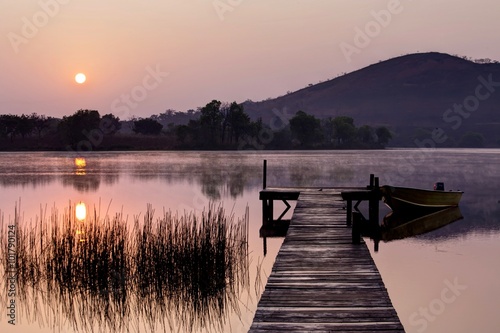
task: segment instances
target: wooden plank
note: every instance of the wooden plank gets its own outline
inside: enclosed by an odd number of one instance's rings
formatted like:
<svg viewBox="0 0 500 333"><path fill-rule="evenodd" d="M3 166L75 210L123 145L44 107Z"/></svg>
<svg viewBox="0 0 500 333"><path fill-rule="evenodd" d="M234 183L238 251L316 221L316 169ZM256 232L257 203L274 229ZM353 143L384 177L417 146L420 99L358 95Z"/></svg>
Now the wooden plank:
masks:
<svg viewBox="0 0 500 333"><path fill-rule="evenodd" d="M358 245L352 244L351 229L346 226L346 214L345 205L341 198L339 189L294 189L300 192L287 234L277 256L271 273L260 301L249 333L290 332L405 332L403 327L392 304L380 275L365 243ZM289 189L281 189L271 188L263 197L276 196L281 192L293 192Z"/></svg>

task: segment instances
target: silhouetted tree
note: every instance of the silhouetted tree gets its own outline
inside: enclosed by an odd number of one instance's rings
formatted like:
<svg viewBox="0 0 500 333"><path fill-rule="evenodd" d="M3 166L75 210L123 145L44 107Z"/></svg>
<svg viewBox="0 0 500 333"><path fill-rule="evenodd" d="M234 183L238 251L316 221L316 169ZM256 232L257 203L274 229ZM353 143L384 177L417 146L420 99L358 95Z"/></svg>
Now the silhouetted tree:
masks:
<svg viewBox="0 0 500 333"><path fill-rule="evenodd" d="M121 129L121 126L120 119L112 114L107 114L102 117L101 122L100 128L103 130L104 134L108 135L112 135L114 134Z"/></svg>
<svg viewBox="0 0 500 333"><path fill-rule="evenodd" d="M234 101L229 107L224 120L225 125L227 128L229 143L237 143L240 139L240 137L248 132L251 122L249 117L244 111L243 105L238 104Z"/></svg>
<svg viewBox="0 0 500 333"><path fill-rule="evenodd" d="M32 134L34 130L34 122L33 118L24 114L23 114L19 117L17 117L17 133L19 133L23 139L24 139Z"/></svg>
<svg viewBox="0 0 500 333"><path fill-rule="evenodd" d="M313 116L309 115L302 111L298 111L294 117L290 119L289 123L291 132L293 138L297 139L302 147L310 147L321 142L323 137L321 131L320 120Z"/></svg>
<svg viewBox="0 0 500 333"><path fill-rule="evenodd" d="M334 138L338 145L347 145L353 142L356 136L356 129L353 118L345 116L340 116L333 119L333 124Z"/></svg>
<svg viewBox="0 0 500 333"><path fill-rule="evenodd" d="M152 115L150 118L157 121L165 126L170 123L174 123L176 125L187 125L190 120L194 120L199 118L199 111L191 110L184 112L177 111L169 109L164 112L157 115Z"/></svg>
<svg viewBox="0 0 500 333"><path fill-rule="evenodd" d="M178 125L175 130L178 143L182 146L186 145L190 134L190 130L189 126L185 125Z"/></svg>
<svg viewBox="0 0 500 333"><path fill-rule="evenodd" d="M367 125L362 125L357 131L357 135L360 142L364 144L369 146L374 144L376 140L376 137L374 129L371 126Z"/></svg>
<svg viewBox="0 0 500 333"><path fill-rule="evenodd" d="M18 134L18 130L19 116L8 114L10 115L1 115L0 118L0 134L2 137L10 139L11 142L13 142L16 135Z"/></svg>
<svg viewBox="0 0 500 333"><path fill-rule="evenodd" d="M151 135L159 135L163 127L160 123L155 120L149 118L145 118L143 119L135 120L133 123L133 131L138 134Z"/></svg>
<svg viewBox="0 0 500 333"><path fill-rule="evenodd" d="M377 137L377 142L382 146L386 146L392 138L392 135L388 128L382 126L377 128L375 133Z"/></svg>
<svg viewBox="0 0 500 333"><path fill-rule="evenodd" d="M251 122L249 126L248 135L253 136L255 137L259 135L259 134L263 129L264 127L262 117L259 117L255 122Z"/></svg>
<svg viewBox="0 0 500 333"><path fill-rule="evenodd" d="M286 126L286 127L280 130L281 131L274 132L273 139L270 145L270 148L275 149L288 149L292 148L292 135L290 130L290 126Z"/></svg>
<svg viewBox="0 0 500 333"><path fill-rule="evenodd" d="M42 138L42 133L49 128L52 118L48 117L44 115L39 115L35 113L34 113L30 116L33 120L34 128L37 132L38 138Z"/></svg>
<svg viewBox="0 0 500 333"><path fill-rule="evenodd" d="M219 142L218 138L220 137L222 129L222 124L224 117L224 115L221 110L221 101L213 100L200 110L201 114L199 119L201 127L206 134L207 146L211 148L217 146Z"/></svg>
<svg viewBox="0 0 500 333"><path fill-rule="evenodd" d="M330 117L321 120L321 124L324 140L324 144L325 142L326 146L330 146L335 141L334 138L334 132L333 119Z"/></svg>
<svg viewBox="0 0 500 333"><path fill-rule="evenodd" d="M65 116L59 124L58 126L58 130L63 140L68 144L72 145L76 144L81 141L89 139L90 133L94 130L98 130L100 126L100 115L98 111L94 110L86 110L79 110L71 116Z"/></svg>

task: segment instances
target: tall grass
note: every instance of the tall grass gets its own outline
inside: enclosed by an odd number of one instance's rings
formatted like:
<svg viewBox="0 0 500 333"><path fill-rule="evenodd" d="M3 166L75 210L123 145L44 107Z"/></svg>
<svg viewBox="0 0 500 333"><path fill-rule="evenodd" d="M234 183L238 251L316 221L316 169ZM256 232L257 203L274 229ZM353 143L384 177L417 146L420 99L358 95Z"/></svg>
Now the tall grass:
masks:
<svg viewBox="0 0 500 333"><path fill-rule="evenodd" d="M223 325L230 312L238 311L238 295L242 288L249 288L248 261L248 210L243 218L235 222L232 214L227 215L222 206L211 205L200 215L189 214L179 215L167 212L156 218L154 209L149 204L143 217L135 216L131 224L121 214L100 218L96 211L84 221L77 221L72 205L61 214L54 208L48 218L42 209L39 217L29 223L20 222L17 211L14 222L17 226L17 303L26 319L63 331L67 324L77 331L84 332L102 331L111 332L137 330L142 327L146 331L154 331L158 328L165 330L192 331L196 329L217 330ZM0 252L2 258L6 258L6 225L1 219ZM6 273L6 260L2 260L0 269Z"/></svg>

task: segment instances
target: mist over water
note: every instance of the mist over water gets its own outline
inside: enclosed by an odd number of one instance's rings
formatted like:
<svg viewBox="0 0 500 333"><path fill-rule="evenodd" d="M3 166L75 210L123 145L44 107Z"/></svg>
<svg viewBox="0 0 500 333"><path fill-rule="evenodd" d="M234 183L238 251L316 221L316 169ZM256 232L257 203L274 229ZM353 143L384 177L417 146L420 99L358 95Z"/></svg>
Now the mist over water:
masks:
<svg viewBox="0 0 500 333"><path fill-rule="evenodd" d="M99 217L121 215L120 224L132 230L136 219L143 220L150 204L155 211L155 217L164 216L163 211L181 214L202 213L211 202L221 202L229 216L242 217L248 204L248 280L245 288L240 288L225 308L227 319L223 325L211 325L213 331L246 332L251 322L261 292L281 243L281 239L268 239L268 254L264 258L258 233L261 222L261 206L257 195L262 186L262 160L268 160L267 186L300 186L309 187L366 186L372 173L379 177L381 184L431 189L436 180L444 182L446 190L457 189L465 191L459 207L464 219L419 237L381 244L379 253L372 253L403 324L408 332L480 331L493 332L500 324L494 309L500 308L500 289L496 282L500 274L500 265L495 255L500 249L500 168L500 150L416 150L363 151L264 152L260 153L238 152L123 152L82 154L85 166L75 164L75 156L63 153L0 153L0 208L2 219L2 233L6 235L8 225L17 218L26 226L49 220L53 209L61 211L79 202L85 202L88 212ZM3 306L0 328L23 332L38 332L40 324L46 332L53 331L45 316L53 312L44 298L38 298L38 310L46 314L35 316L29 299L16 298L18 311L16 327L10 325ZM78 330L59 315L50 319L61 324L63 332L80 331L86 318L91 322L95 317L90 314L81 316ZM440 296L450 284L458 287L452 301L444 302ZM132 325L130 331L150 332L142 323ZM129 309L124 318L136 320L138 314ZM156 328L157 331L176 331L167 324ZM0 298L3 305L9 298L3 287ZM430 316L424 317L421 309L428 309ZM22 287L28 293L29 278ZM136 289L128 295L137 295ZM8 282L4 277L2 285Z"/></svg>

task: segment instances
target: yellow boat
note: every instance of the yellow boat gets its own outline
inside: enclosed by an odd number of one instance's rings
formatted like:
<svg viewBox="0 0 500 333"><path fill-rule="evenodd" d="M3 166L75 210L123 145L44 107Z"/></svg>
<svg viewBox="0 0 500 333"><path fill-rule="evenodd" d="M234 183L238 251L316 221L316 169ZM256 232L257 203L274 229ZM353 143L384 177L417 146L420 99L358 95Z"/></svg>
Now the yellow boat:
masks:
<svg viewBox="0 0 500 333"><path fill-rule="evenodd" d="M449 207L457 207L464 192L458 191L429 190L412 188L391 186L385 185L380 188L385 203L394 211L403 211L419 209L428 209L432 210L441 209Z"/></svg>

